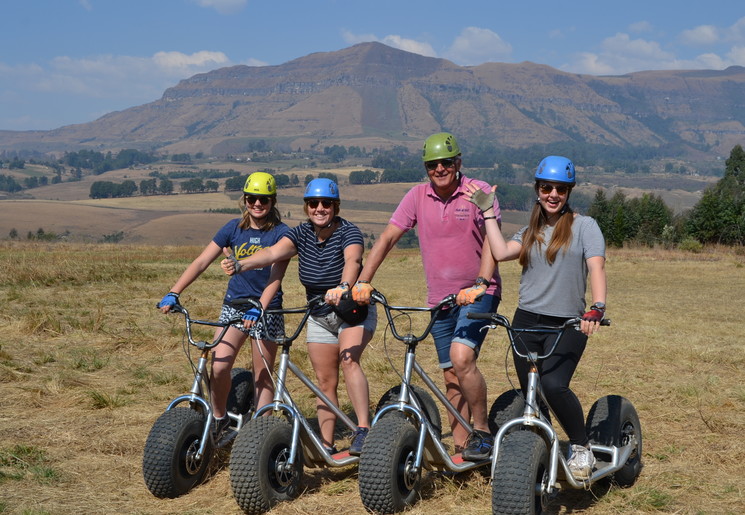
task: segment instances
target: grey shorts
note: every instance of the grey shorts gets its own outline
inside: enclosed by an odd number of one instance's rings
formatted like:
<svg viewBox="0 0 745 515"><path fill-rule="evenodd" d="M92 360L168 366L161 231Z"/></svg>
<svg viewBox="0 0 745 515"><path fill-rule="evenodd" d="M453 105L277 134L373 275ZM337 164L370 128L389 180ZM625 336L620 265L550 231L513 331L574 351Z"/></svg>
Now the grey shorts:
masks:
<svg viewBox="0 0 745 515"><path fill-rule="evenodd" d="M246 329L241 322L232 325L254 339L274 341L284 336L284 315L268 313L261 319L256 322L250 329ZM235 309L234 307L224 304L218 321L223 324L238 315L242 316L243 311Z"/></svg>
<svg viewBox="0 0 745 515"><path fill-rule="evenodd" d="M315 316L311 315L307 322L307 331L306 338L308 342L334 344L338 344L338 335L346 328L353 327L341 320L336 313L333 311L325 315ZM373 334L377 326L377 313L375 304L371 304L368 309L368 315L364 321L354 327L364 327L365 331Z"/></svg>

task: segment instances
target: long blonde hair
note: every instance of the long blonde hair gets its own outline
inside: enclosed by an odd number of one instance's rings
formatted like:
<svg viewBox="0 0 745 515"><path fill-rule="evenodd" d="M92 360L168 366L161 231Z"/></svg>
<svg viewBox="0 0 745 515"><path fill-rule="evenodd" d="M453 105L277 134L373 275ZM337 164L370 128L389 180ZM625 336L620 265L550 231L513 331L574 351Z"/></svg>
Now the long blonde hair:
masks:
<svg viewBox="0 0 745 515"><path fill-rule="evenodd" d="M271 199L272 207L267 215L263 224L260 229L262 231L269 231L281 223L281 216L276 206L277 202L276 194L268 197ZM246 207L245 200L245 195L241 195L239 202L239 206L242 211L242 215L239 227L244 230L249 229L251 225L251 217L250 210Z"/></svg>
<svg viewBox="0 0 745 515"><path fill-rule="evenodd" d="M571 191L571 187L567 193L567 200L559 215L551 239L546 248L545 253L546 259L549 264L553 264L558 253L563 247L565 252L571 244L572 234L572 226L574 219L574 213L568 202ZM540 250L545 243L543 239L543 231L548 221L539 202L537 200L531 212L529 224L522 238L522 245L519 257L519 264L524 268L530 265L530 250L536 243ZM536 183L536 194L538 189L538 184Z"/></svg>

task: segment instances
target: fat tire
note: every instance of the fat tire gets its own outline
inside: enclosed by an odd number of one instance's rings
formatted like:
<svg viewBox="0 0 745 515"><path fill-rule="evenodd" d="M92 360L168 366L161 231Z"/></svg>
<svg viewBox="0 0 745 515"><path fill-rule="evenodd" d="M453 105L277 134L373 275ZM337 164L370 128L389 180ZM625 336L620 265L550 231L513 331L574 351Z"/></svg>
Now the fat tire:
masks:
<svg viewBox="0 0 745 515"><path fill-rule="evenodd" d="M626 398L616 395L610 395L598 399L591 408L587 416L586 429L591 442L602 445L619 447L625 445L629 440L631 436L636 436L637 446L625 464L612 475L612 481L623 488L633 485L640 474L643 466L642 461L642 431L639 417L632 403Z"/></svg>
<svg viewBox="0 0 745 515"><path fill-rule="evenodd" d="M174 498L186 493L203 480L214 451L212 442L208 441L202 459L195 462L193 455L199 447L205 419L203 414L186 407L176 407L161 414L152 427L145 444L143 455L143 473L145 484L153 495L160 498Z"/></svg>
<svg viewBox="0 0 745 515"><path fill-rule="evenodd" d="M409 388L410 393L415 396L423 409L424 413L438 438L441 436L442 428L442 423L438 405L428 391L421 387L416 385L410 385ZM387 405L395 403L399 397L401 389L400 384L391 388L381 396L374 412L378 412Z"/></svg>
<svg viewBox="0 0 745 515"><path fill-rule="evenodd" d="M231 388L227 402L227 410L236 414L245 416L251 412L254 403L253 376L252 372L243 368L233 368L231 371Z"/></svg>
<svg viewBox="0 0 745 515"><path fill-rule="evenodd" d="M548 479L548 451L545 441L537 434L531 431L524 431L512 431L506 435L500 446L494 476L492 480L492 514L509 515L539 514L543 512L546 497L540 494L541 485Z"/></svg>
<svg viewBox="0 0 745 515"><path fill-rule="evenodd" d="M417 501L421 483L421 470L416 474L412 474L407 471L414 461L418 442L418 432L410 420L401 413L392 413L385 416L372 426L364 444L359 464L359 489L363 505L367 510L378 513L393 513L401 511Z"/></svg>
<svg viewBox="0 0 745 515"><path fill-rule="evenodd" d="M292 471L284 471L279 468L287 463L292 443L292 427L286 420L275 417L257 417L249 421L239 432L234 442L230 459L230 480L233 494L240 508L247 514L257 514L266 512L279 502L295 499L300 493L300 484L303 473L303 458L302 447L298 447L297 461Z"/></svg>
<svg viewBox="0 0 745 515"><path fill-rule="evenodd" d="M512 389L504 392L497 397L491 407L488 416L488 422L490 431L494 436L503 424L510 420L521 417L524 413L525 404L523 395L521 389Z"/></svg>

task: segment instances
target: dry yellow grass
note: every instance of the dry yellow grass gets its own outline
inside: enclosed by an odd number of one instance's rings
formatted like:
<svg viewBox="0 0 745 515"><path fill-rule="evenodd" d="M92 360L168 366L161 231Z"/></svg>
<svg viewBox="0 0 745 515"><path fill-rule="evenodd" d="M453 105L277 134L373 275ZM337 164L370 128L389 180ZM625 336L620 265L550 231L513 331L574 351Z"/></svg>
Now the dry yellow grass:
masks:
<svg viewBox="0 0 745 515"><path fill-rule="evenodd" d="M0 480L0 514L140 513L241 513L231 496L227 469L222 465L210 480L179 499L156 500L144 485L141 470L142 447L152 424L172 397L187 391L191 376L180 348L180 318L162 316L153 307L191 259L201 250L202 241L196 246L128 246L5 242L0 245ZM595 398L612 393L627 396L637 408L644 430L644 468L637 484L630 489L562 492L554 501L548 513L740 513L745 501L740 475L745 457L745 390L741 378L745 363L745 328L740 317L745 281L745 257L722 248L699 254L629 249L608 252L609 312L614 324L592 339L572 384L587 410ZM336 514L365 513L358 496L355 467L306 470L305 493L296 501L278 506L272 514ZM451 477L428 476L422 500L407 513L490 514L490 485L478 472ZM394 251L380 270L374 284L395 303L417 305L424 300L424 286L419 255L414 251ZM382 322L362 361L370 379L373 402L398 378L385 360L387 352L399 369L402 363L401 345L384 338ZM226 279L215 266L187 290L182 302L202 318L216 316ZM490 402L508 386L505 370L506 341L503 332L490 333L479 363L488 380ZM510 316L515 308L519 272L514 262L502 265L505 288L501 312ZM303 304L293 263L286 279L287 305ZM417 353L424 366L439 381L432 349L424 344ZM303 345L297 345L292 356L304 362ZM249 357L244 352L238 360L245 366Z"/></svg>

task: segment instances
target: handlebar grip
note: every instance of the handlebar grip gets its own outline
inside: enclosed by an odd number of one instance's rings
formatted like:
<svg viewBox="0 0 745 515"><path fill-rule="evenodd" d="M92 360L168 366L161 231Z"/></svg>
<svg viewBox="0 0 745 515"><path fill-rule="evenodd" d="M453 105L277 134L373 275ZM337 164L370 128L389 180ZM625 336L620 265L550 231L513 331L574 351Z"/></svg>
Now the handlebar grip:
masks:
<svg viewBox="0 0 745 515"><path fill-rule="evenodd" d="M600 323L601 326L610 326L611 324L611 319L602 319Z"/></svg>
<svg viewBox="0 0 745 515"><path fill-rule="evenodd" d="M490 313L478 313L470 312L468 313L467 314L467 318L471 319L480 320L491 320L494 314Z"/></svg>

